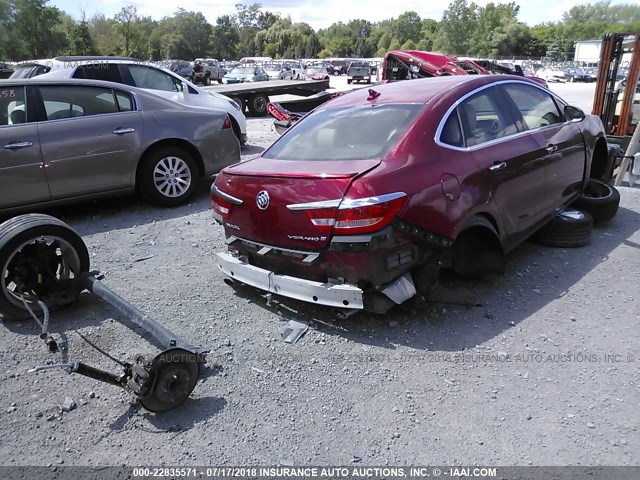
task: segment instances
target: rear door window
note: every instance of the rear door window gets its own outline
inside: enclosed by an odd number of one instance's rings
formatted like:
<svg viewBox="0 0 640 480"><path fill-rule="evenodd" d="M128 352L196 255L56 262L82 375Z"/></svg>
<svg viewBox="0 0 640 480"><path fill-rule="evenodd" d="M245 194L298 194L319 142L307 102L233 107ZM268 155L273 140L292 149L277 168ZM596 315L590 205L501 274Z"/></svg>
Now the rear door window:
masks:
<svg viewBox="0 0 640 480"><path fill-rule="evenodd" d="M127 67L132 78L135 86L141 88L177 92L182 92L182 85L177 79L163 71L155 68L143 65L128 65Z"/></svg>
<svg viewBox="0 0 640 480"><path fill-rule="evenodd" d="M81 85L44 85L39 87L40 94L43 101L47 116L47 120L55 120L83 116L114 113L118 112L118 105L111 89Z"/></svg>
<svg viewBox="0 0 640 480"><path fill-rule="evenodd" d="M323 110L309 116L263 154L264 158L291 160L319 160L323 161L340 160L353 160L379 158L387 154L424 106L417 104L365 106Z"/></svg>
<svg viewBox="0 0 640 480"><path fill-rule="evenodd" d="M509 109L493 87L482 90L466 99L459 105L458 110L462 124L467 147L475 146L502 138L518 132L514 119Z"/></svg>
<svg viewBox="0 0 640 480"><path fill-rule="evenodd" d="M88 63L77 67L73 75L73 78L88 79L108 81L119 83L123 83L122 77L119 70L118 64L103 62L96 62L94 63Z"/></svg>

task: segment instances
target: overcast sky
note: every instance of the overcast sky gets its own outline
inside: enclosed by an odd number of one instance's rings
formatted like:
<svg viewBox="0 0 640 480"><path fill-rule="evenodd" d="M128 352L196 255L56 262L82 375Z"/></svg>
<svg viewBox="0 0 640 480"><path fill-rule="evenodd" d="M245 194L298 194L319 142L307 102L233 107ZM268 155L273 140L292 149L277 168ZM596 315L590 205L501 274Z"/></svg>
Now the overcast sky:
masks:
<svg viewBox="0 0 640 480"><path fill-rule="evenodd" d="M338 21L347 22L353 19L365 19L373 22L397 16L406 11L414 10L423 18L440 19L450 0L303 0L275 0L251 1L223 0L194 0L184 3L173 0L135 0L131 1L113 0L50 0L49 5L57 7L75 18L80 18L81 12L85 11L87 19L99 12L111 17L127 4L135 5L139 14L152 17L157 20L173 14L179 6L191 11L201 11L211 24L215 24L216 18L222 15L235 13L235 3L247 4L260 3L264 9L286 16L290 16L293 22L306 22L316 30L327 27ZM573 6L590 2L577 0L515 0L520 7L519 20L531 26L544 22L560 20L562 14ZM613 0L611 4L633 3L633 0ZM486 5L489 0L475 0L475 4ZM498 1L493 3L507 3Z"/></svg>

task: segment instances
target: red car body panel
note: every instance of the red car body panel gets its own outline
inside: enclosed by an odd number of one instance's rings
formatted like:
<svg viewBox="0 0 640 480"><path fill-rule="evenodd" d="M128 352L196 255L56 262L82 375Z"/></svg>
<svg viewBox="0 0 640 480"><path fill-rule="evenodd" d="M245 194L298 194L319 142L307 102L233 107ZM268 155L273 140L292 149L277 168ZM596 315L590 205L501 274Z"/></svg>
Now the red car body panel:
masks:
<svg viewBox="0 0 640 480"><path fill-rule="evenodd" d="M228 237L233 236L231 248L252 264L276 273L321 281L338 278L372 292L378 292L421 265L437 265L460 234L477 218L484 219L504 252L508 252L551 218L556 210L575 199L588 180L593 143L603 139L602 124L590 115L581 121L564 121L541 128L526 129L518 117L514 132L476 146L457 148L439 142L444 120L465 98L485 91L510 107L508 117L515 121L517 109L507 95L507 86L536 84L518 76L462 75L388 83L354 91L321 105L286 132L258 158L226 168L216 178L212 191L213 208L225 196L235 201L222 220ZM304 124L312 117L355 108L394 106L416 104L418 112L380 158L360 160L287 160L268 157L270 150L297 137ZM395 196L399 210L392 212L393 217L362 235L335 234L344 208L356 203L390 205L385 198ZM336 222L322 231L313 222L326 217L337 218ZM268 208L260 209L258 196L267 191L271 200ZM311 262L294 252L317 252ZM332 208L318 207L315 202L331 202ZM555 98L551 92L541 91L543 97Z"/></svg>
<svg viewBox="0 0 640 480"><path fill-rule="evenodd" d="M419 73L419 76L466 75L472 74L483 75L487 75L497 72L492 72L492 68L498 66L492 65L488 65L469 59L460 60L456 57L440 53L414 50L395 50L387 52L384 58L382 72L382 80L391 80L389 73L389 67L393 68L398 59ZM544 79L526 74L524 76L546 88L547 84ZM506 73L504 70L497 73Z"/></svg>

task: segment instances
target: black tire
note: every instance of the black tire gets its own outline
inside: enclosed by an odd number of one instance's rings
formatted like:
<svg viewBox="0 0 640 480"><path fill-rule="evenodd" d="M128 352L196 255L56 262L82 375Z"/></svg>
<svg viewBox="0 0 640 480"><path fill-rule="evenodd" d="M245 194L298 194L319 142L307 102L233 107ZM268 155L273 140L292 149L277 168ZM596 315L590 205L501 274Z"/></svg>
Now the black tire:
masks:
<svg viewBox="0 0 640 480"><path fill-rule="evenodd" d="M34 313L42 312L37 302L41 299L51 311L76 300L81 290L80 283L72 280L89 271L90 261L87 247L78 233L59 219L43 214L27 214L12 218L0 225L0 315L5 319L18 319L31 318L20 298L20 291Z"/></svg>
<svg viewBox="0 0 640 480"><path fill-rule="evenodd" d="M221 78L218 78L217 82L219 83L217 84L221 84L223 83L222 81L222 77L220 77Z"/></svg>
<svg viewBox="0 0 640 480"><path fill-rule="evenodd" d="M351 84L352 82L352 80L348 79L347 82L347 84Z"/></svg>
<svg viewBox="0 0 640 480"><path fill-rule="evenodd" d="M194 193L197 185L199 174L197 164L189 153L181 147L175 146L164 146L149 152L143 160L138 170L138 187L141 194L151 203L161 206L174 207L186 203Z"/></svg>
<svg viewBox="0 0 640 480"><path fill-rule="evenodd" d="M589 213L593 218L594 223L599 223L608 221L615 217L617 213L620 201L620 193L616 188L601 181L593 179L590 179L587 186L581 196L571 205L578 209Z"/></svg>
<svg viewBox="0 0 640 480"><path fill-rule="evenodd" d="M580 247L588 244L591 239L593 224L593 219L589 213L570 208L567 208L557 213L553 220L548 223L533 236L533 241L550 247L567 248L571 248Z"/></svg>
<svg viewBox="0 0 640 480"><path fill-rule="evenodd" d="M211 85L211 80L210 76L205 76L204 83L205 86L207 86Z"/></svg>
<svg viewBox="0 0 640 480"><path fill-rule="evenodd" d="M256 116L266 116L267 110L268 96L261 94L255 94L250 97L248 103L248 108L250 113Z"/></svg>

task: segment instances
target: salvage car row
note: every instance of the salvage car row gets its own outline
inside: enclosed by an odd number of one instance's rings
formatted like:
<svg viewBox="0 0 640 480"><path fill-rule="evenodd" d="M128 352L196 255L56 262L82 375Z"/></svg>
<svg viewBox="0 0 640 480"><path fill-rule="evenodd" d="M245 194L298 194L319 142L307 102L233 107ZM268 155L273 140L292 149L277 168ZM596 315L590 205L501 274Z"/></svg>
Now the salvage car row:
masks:
<svg viewBox="0 0 640 480"><path fill-rule="evenodd" d="M257 158L240 163L240 143L230 109L206 108L189 100L196 96L217 98L194 85L175 82L160 69L139 70L122 58L102 70L87 68L59 69L33 79L3 81L0 93L0 135L3 147L0 169L0 214L93 198L137 192L158 205L174 206L186 202L194 191L197 179L219 172L210 192L214 216L224 227L229 251L218 253L218 264L231 283L247 284L266 291L320 305L382 313L422 292L428 292L442 267L470 275L502 272L506 254L534 234L550 245L579 246L589 242L591 223L611 219L617 209L618 193L602 181L608 159L606 140L600 119L571 106L532 79L517 76L463 75L395 82L358 90L326 102L295 124ZM174 90L157 90L151 79L173 85ZM93 80L96 70L111 81ZM594 219L585 211L595 202Z"/></svg>

